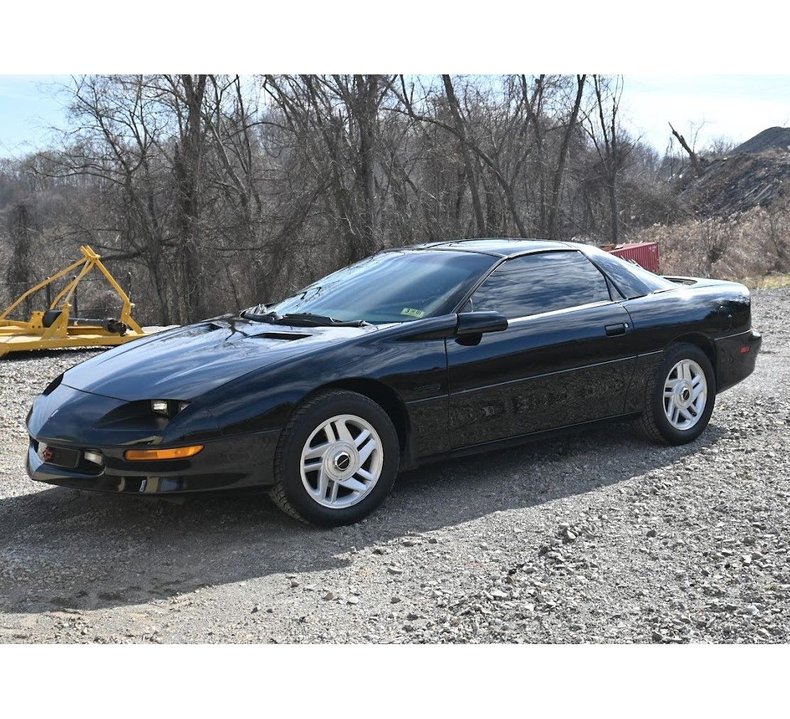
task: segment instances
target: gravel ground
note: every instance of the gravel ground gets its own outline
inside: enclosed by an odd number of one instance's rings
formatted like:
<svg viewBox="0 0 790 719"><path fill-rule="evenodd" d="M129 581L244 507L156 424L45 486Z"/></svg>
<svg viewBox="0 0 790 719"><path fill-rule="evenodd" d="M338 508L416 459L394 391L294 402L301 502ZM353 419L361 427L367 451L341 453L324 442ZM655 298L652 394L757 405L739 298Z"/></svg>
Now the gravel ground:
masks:
<svg viewBox="0 0 790 719"><path fill-rule="evenodd" d="M790 289L754 292L754 326L764 332L763 350L754 375L719 398L711 424L699 441L679 449L649 445L630 423L496 453L435 465L402 475L385 507L360 525L332 530L308 528L281 515L265 497L191 499L182 503L151 499L95 495L36 484L26 478L22 464L26 446L24 419L33 397L57 374L90 354L70 351L0 360L0 642L168 643L175 642L648 642L787 642L790 638L790 336Z"/></svg>

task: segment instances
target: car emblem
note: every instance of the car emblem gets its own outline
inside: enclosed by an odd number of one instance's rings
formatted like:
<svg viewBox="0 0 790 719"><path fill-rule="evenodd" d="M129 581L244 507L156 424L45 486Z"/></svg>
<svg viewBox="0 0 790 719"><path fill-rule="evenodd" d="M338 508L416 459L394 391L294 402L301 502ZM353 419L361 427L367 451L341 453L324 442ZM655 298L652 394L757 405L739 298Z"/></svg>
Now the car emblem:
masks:
<svg viewBox="0 0 790 719"><path fill-rule="evenodd" d="M343 471L347 470L349 468L351 461L350 455L346 452L341 452L335 457L334 462L338 470Z"/></svg>

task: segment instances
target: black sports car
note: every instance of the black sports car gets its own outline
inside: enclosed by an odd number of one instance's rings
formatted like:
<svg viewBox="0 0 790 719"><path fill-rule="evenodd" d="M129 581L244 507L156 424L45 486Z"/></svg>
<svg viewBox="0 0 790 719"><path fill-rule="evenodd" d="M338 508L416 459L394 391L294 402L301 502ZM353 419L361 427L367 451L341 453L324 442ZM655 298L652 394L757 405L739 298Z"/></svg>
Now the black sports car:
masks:
<svg viewBox="0 0 790 719"><path fill-rule="evenodd" d="M277 504L289 514L324 526L355 522L381 504L400 470L449 455L484 450L556 430L614 418L639 417L649 437L674 444L694 441L708 424L716 395L752 373L762 337L751 329L750 292L741 284L705 279L660 277L588 245L532 240L480 239L428 244L385 251L329 275L284 301L166 331L105 352L58 376L36 400L28 417L30 440L26 469L33 479L74 488L148 494L166 494L256 487L268 489Z"/></svg>

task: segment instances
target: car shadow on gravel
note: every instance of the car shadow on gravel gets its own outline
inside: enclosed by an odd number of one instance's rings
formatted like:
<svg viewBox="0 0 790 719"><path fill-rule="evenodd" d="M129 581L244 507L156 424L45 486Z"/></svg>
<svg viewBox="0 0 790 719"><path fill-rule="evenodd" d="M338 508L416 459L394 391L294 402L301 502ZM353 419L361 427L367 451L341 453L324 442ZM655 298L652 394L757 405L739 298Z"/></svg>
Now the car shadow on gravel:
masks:
<svg viewBox="0 0 790 719"><path fill-rule="evenodd" d="M500 511L519 510L612 485L685 460L706 447L713 447L727 432L712 424L698 441L682 447L658 447L647 443L630 422L571 436L432 465L401 475L392 495L380 510L360 524L329 530L310 528L282 515L265 496L210 496L190 498L182 503L165 500L85 493L53 487L0 501L0 612L41 612L69 608L81 610L141 603L194 591L199 588L248 580L276 573L308 573L351 565L355 553L404 536L449 528Z"/></svg>

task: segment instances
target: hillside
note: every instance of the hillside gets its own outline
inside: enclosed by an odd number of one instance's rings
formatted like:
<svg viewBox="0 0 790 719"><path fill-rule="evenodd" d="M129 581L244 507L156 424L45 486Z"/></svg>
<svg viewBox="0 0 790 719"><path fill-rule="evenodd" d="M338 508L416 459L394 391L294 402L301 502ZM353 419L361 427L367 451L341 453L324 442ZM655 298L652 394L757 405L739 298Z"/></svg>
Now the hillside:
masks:
<svg viewBox="0 0 790 719"><path fill-rule="evenodd" d="M769 209L781 203L788 194L790 175L790 128L771 127L759 133L737 147L727 156L707 160L703 166L703 173L684 188L679 197L696 215L710 217L716 216L723 217L748 211L756 207Z"/></svg>
<svg viewBox="0 0 790 719"><path fill-rule="evenodd" d="M756 207L770 208L787 197L790 178L790 152L770 150L756 154L750 153L737 154L714 160L708 163L703 174L682 191L680 199L697 214L708 216L729 216L735 213L742 213Z"/></svg>
<svg viewBox="0 0 790 719"><path fill-rule="evenodd" d="M790 151L790 128L773 127L764 130L740 145L733 150L733 154L761 153L770 150L777 150L786 152Z"/></svg>

